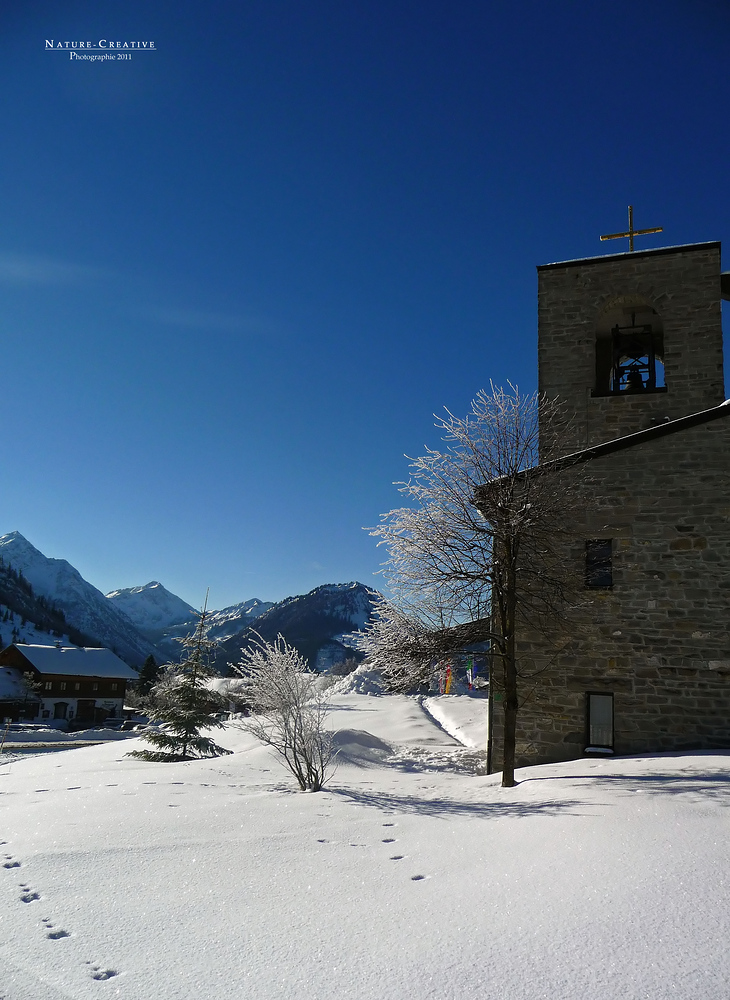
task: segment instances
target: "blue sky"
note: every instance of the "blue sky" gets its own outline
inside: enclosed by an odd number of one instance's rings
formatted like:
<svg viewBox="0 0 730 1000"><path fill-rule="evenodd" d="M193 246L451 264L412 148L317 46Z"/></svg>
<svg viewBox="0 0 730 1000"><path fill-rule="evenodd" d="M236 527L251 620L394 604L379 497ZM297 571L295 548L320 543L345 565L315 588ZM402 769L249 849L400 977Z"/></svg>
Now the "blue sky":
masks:
<svg viewBox="0 0 730 1000"><path fill-rule="evenodd" d="M1 138L0 313L3 432L0 533L17 529L48 555L66 558L103 591L157 580L196 606L209 586L214 608L250 598L277 600L324 583L356 579L375 586L382 553L363 529L400 502L392 481L405 477L405 458L438 441L431 415L445 405L459 415L488 380L536 385L536 264L605 253L598 234L624 229L629 202L638 227L664 226L664 234L643 239L644 248L730 238L727 125L730 7L725 0L505 3L488 0L234 0L200 3L166 0L47 3L6 3L0 15ZM45 39L154 41L157 50L117 61L91 64L45 48Z"/></svg>

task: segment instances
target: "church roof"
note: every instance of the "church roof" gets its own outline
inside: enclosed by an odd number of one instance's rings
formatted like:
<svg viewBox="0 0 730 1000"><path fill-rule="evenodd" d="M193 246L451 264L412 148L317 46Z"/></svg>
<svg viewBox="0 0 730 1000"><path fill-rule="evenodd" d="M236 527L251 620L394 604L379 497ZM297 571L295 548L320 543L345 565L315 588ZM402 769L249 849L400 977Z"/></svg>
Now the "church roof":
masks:
<svg viewBox="0 0 730 1000"><path fill-rule="evenodd" d="M628 258L632 259L671 254L707 250L716 248L720 251L721 245L720 241L708 242L676 246L662 247L653 249L629 251L558 262L549 263L537 266L538 271L556 268L562 268L576 266L584 266L607 261L616 261Z"/></svg>
<svg viewBox="0 0 730 1000"><path fill-rule="evenodd" d="M659 424L634 433L599 444L546 462L521 472L518 476L541 469L546 471L576 465L656 439L670 435L692 427L725 417L730 418L730 399L714 407L671 420L667 420ZM477 503L481 491L488 489L485 485L476 487Z"/></svg>
<svg viewBox="0 0 730 1000"><path fill-rule="evenodd" d="M619 451L696 426L726 417L730 417L730 398L721 404L708 409L663 422L640 431L598 444L567 456L562 457L556 462L569 464L586 461Z"/></svg>
<svg viewBox="0 0 730 1000"><path fill-rule="evenodd" d="M42 674L73 675L85 677L93 677L136 680L139 676L138 672L133 670L109 649L97 648L64 647L26 644L13 644L15 649L23 655L27 661Z"/></svg>

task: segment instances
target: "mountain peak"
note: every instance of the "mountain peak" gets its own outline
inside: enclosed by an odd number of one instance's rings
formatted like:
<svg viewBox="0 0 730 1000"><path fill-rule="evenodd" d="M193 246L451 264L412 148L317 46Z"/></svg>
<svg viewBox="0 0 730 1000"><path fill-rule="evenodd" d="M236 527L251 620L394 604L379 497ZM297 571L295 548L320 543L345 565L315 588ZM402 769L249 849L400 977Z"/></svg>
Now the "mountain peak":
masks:
<svg viewBox="0 0 730 1000"><path fill-rule="evenodd" d="M150 630L163 629L175 624L192 621L196 610L180 598L170 592L158 581L151 581L145 585L115 590L106 595L107 599L124 612L142 632Z"/></svg>

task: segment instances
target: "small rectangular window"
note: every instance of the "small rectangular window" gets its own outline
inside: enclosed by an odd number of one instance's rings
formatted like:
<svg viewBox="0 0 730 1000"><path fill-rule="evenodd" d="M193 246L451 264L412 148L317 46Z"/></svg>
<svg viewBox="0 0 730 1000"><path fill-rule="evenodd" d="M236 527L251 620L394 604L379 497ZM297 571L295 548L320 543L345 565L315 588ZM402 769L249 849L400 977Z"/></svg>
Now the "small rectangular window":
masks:
<svg viewBox="0 0 730 1000"><path fill-rule="evenodd" d="M45 682L44 688L47 692L48 691L52 690L52 682Z"/></svg>
<svg viewBox="0 0 730 1000"><path fill-rule="evenodd" d="M92 690L94 691L98 691L98 683L96 682L95 681L92 685Z"/></svg>
<svg viewBox="0 0 730 1000"><path fill-rule="evenodd" d="M60 682L60 689L61 691L65 691L67 686L67 682Z"/></svg>
<svg viewBox="0 0 730 1000"><path fill-rule="evenodd" d="M585 546L586 557L585 566L585 583L588 588L609 588L613 586L612 573L612 539L595 539L586 541Z"/></svg>
<svg viewBox="0 0 730 1000"><path fill-rule="evenodd" d="M76 682L74 686L76 691L79 691L80 689L80 683L78 682Z"/></svg>
<svg viewBox="0 0 730 1000"><path fill-rule="evenodd" d="M587 693L587 749L613 750L614 742L614 715L613 694Z"/></svg>
<svg viewBox="0 0 730 1000"><path fill-rule="evenodd" d="M116 692L118 688L118 684L116 683L112 683L111 686L111 690Z"/></svg>

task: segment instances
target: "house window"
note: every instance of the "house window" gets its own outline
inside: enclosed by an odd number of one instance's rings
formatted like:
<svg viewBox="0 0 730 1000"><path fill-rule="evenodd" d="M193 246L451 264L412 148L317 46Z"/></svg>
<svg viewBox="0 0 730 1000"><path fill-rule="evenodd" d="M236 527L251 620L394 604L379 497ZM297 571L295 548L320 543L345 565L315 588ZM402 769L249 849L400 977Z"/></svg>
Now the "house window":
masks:
<svg viewBox="0 0 730 1000"><path fill-rule="evenodd" d="M44 687L45 691L51 691L52 689L52 682L45 682Z"/></svg>
<svg viewBox="0 0 730 1000"><path fill-rule="evenodd" d="M95 681L92 685L92 690L94 691L98 691L98 683L96 682Z"/></svg>
<svg viewBox="0 0 730 1000"><path fill-rule="evenodd" d="M78 682L76 682L74 686L75 690L78 691L80 690L80 683Z"/></svg>
<svg viewBox="0 0 730 1000"><path fill-rule="evenodd" d="M614 715L613 694L587 693L587 750L613 750L614 742Z"/></svg>
<svg viewBox="0 0 730 1000"><path fill-rule="evenodd" d="M67 683L65 682L60 682L60 689L61 691L65 691L67 686Z"/></svg>
<svg viewBox="0 0 730 1000"><path fill-rule="evenodd" d="M116 692L118 688L118 684L116 683L112 683L111 686L111 690L115 692Z"/></svg>
<svg viewBox="0 0 730 1000"><path fill-rule="evenodd" d="M609 588L613 586L612 571L612 539L594 539L586 541L585 546L586 559L585 564L585 586L592 588Z"/></svg>

